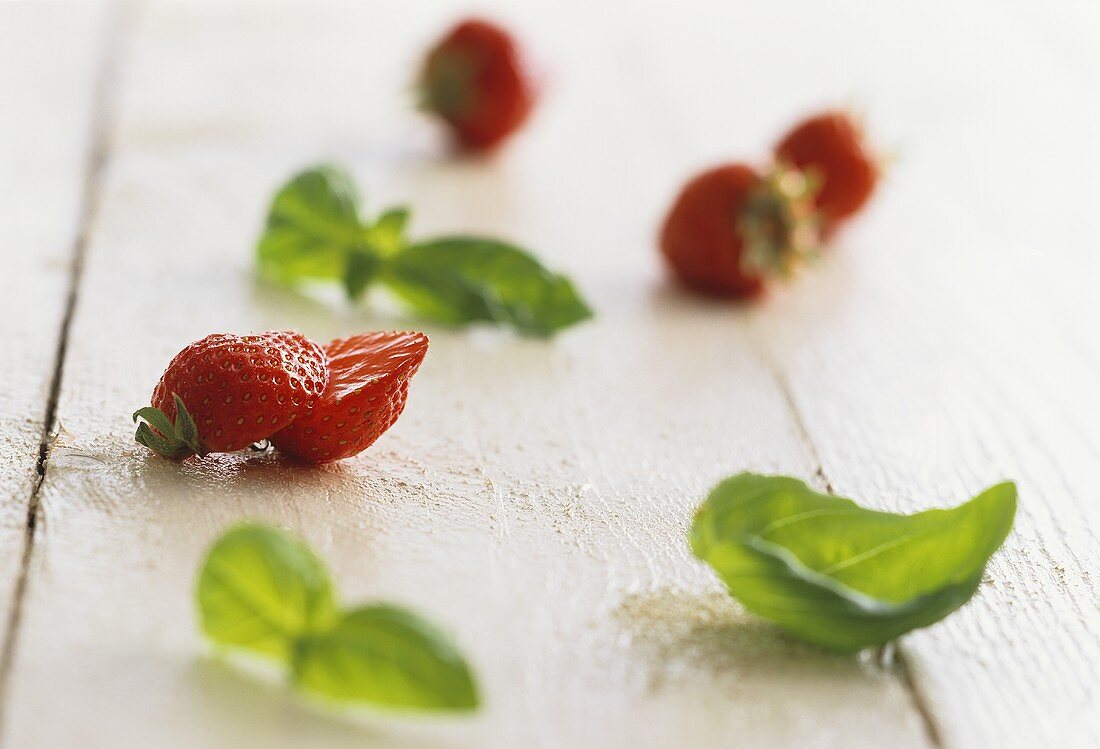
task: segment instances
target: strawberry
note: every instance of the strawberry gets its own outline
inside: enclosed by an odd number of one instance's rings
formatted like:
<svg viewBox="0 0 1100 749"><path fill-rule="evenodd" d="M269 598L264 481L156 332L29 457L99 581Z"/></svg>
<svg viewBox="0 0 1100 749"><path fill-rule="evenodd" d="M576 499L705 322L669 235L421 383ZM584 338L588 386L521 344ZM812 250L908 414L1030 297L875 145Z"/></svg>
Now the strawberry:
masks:
<svg viewBox="0 0 1100 749"><path fill-rule="evenodd" d="M272 436L271 441L279 451L308 463L324 463L352 456L366 449L395 422L405 406L409 380L420 366L427 352L428 340L424 334L412 332L374 332L332 341L325 348L330 376L327 388L312 409Z"/></svg>
<svg viewBox="0 0 1100 749"><path fill-rule="evenodd" d="M800 123L781 139L775 149L776 158L782 163L803 170L811 180L820 182L820 188L815 197L815 204L821 214L824 229L827 233L858 211L871 197L879 176L878 164L868 149L861 128L851 117L841 111L829 111L807 119Z"/></svg>
<svg viewBox="0 0 1100 749"><path fill-rule="evenodd" d="M517 45L506 31L486 21L471 19L459 24L431 49L427 56L420 79L422 108L435 114L449 125L459 145L466 149L482 150L494 147L515 131L525 120L534 103L535 88L520 58Z"/></svg>
<svg viewBox="0 0 1100 749"><path fill-rule="evenodd" d="M152 393L152 405L135 412L134 420L143 419L136 434L136 440L170 459L181 460L189 455L235 451L268 437L308 411L324 391L329 379L324 353L319 346L298 333L285 331L252 335L212 334L188 346L172 359Z"/></svg>
<svg viewBox="0 0 1100 749"><path fill-rule="evenodd" d="M687 287L712 295L739 298L753 298L763 293L768 276L788 273L808 254L816 248L817 234L809 186L800 171L778 167L766 175L745 164L728 164L701 173L688 182L676 200L666 219L660 235L660 248L675 275Z"/></svg>

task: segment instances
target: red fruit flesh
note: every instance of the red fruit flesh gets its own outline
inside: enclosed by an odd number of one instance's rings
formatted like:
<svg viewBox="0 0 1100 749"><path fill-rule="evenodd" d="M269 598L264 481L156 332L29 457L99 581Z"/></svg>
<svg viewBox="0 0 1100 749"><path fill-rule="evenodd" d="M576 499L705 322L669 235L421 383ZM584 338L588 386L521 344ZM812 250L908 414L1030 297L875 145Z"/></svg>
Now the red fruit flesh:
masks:
<svg viewBox="0 0 1100 749"><path fill-rule="evenodd" d="M353 456L371 445L395 422L405 406L409 380L420 366L427 352L428 340L424 334L409 332L374 332L333 341L325 347L330 375L329 383L322 397L311 410L271 438L273 445L281 452L310 463L323 463Z"/></svg>
<svg viewBox="0 0 1100 749"><path fill-rule="evenodd" d="M746 245L740 224L740 218L761 178L757 171L746 165L734 164L716 168L700 174L688 182L678 197L665 221L660 237L661 250L677 278L688 287L708 294L727 297L751 298L765 290L762 278L746 271L742 260Z"/></svg>
<svg viewBox="0 0 1100 749"><path fill-rule="evenodd" d="M429 52L421 79L425 107L439 116L449 124L458 143L465 148L479 150L494 147L520 127L530 112L535 98L534 86L526 72L515 43L506 31L490 23L479 20L468 20L459 24Z"/></svg>
<svg viewBox="0 0 1100 749"><path fill-rule="evenodd" d="M310 409L324 391L328 381L324 353L318 345L296 332L282 331L243 336L212 334L188 346L172 359L154 390L151 404L175 421L176 409L172 394L178 395L195 421L203 452L231 452L267 438Z"/></svg>
<svg viewBox="0 0 1100 749"><path fill-rule="evenodd" d="M780 141L775 150L777 159L803 170L821 180L821 186L815 197L815 203L828 229L855 214L871 197L878 179L878 168L875 160L866 147L861 129L843 112L827 112L806 120L795 127Z"/></svg>

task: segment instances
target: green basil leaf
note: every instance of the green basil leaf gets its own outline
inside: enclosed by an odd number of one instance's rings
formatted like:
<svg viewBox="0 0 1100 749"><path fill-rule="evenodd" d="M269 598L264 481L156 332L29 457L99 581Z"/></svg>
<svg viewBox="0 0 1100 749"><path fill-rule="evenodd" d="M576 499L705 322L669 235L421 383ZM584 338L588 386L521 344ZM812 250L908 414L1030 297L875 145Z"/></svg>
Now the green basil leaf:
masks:
<svg viewBox="0 0 1100 749"><path fill-rule="evenodd" d="M375 223L365 229L364 235L368 242L384 255L392 255L405 246L405 240L404 231L409 219L410 213L409 208L399 207L390 209L381 214Z"/></svg>
<svg viewBox="0 0 1100 749"><path fill-rule="evenodd" d="M538 335L548 335L590 317L592 313L567 279L549 271L529 254L513 246L493 240L467 237L453 237L412 245L385 261L382 277L389 288L419 314L453 325L482 320L511 325L523 332Z"/></svg>
<svg viewBox="0 0 1100 749"><path fill-rule="evenodd" d="M299 540L276 528L249 524L235 527L224 534L209 551L198 579L197 596L203 631L214 641L284 659L289 658L295 641L305 634L330 627L337 617L332 587L323 563Z"/></svg>
<svg viewBox="0 0 1100 749"><path fill-rule="evenodd" d="M350 176L338 167L323 165L301 172L281 188L271 204L265 229L257 248L259 266L262 274L274 281L290 284L305 279L340 280L344 277L349 249L361 244L361 228L359 214L360 197Z"/></svg>
<svg viewBox="0 0 1100 749"><path fill-rule="evenodd" d="M795 478L742 473L715 486L696 515L691 535L692 552L716 571L734 597L750 611L774 621L804 639L835 649L853 650L886 642L908 631L935 623L968 601L980 583L986 563L1007 537L1016 511L1016 489L1013 483L1000 483L958 507L904 515L863 509L848 499L817 493Z"/></svg>
<svg viewBox="0 0 1100 749"><path fill-rule="evenodd" d="M296 684L302 688L337 700L362 701L395 708L469 710L478 704L477 690L470 669L447 637L425 621L408 611L387 605L370 605L350 611L331 630L300 638L295 649L292 667Z"/></svg>
<svg viewBox="0 0 1100 749"><path fill-rule="evenodd" d="M357 249L350 252L347 257L347 264L343 281L349 298L355 300L360 298L375 277L380 264L380 259L376 253L362 251Z"/></svg>

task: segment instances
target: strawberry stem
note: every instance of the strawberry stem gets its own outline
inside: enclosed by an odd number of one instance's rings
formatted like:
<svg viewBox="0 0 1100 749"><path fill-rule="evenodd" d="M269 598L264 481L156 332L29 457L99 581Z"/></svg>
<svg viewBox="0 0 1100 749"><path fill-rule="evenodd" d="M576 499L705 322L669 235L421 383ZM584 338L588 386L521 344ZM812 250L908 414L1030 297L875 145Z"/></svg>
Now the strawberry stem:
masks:
<svg viewBox="0 0 1100 749"><path fill-rule="evenodd" d="M782 163L777 165L762 179L750 198L741 219L746 247L743 262L745 269L759 275L777 275L789 277L806 261L816 254L820 240L820 219L814 207L813 198L821 186L820 179L813 172L806 172Z"/></svg>
<svg viewBox="0 0 1100 749"><path fill-rule="evenodd" d="M176 420L174 424L162 410L149 406L140 409L133 414L133 419L138 425L135 435L136 441L170 460L181 461L192 455L203 455L204 451L198 436L197 427L193 418L178 395L173 392L173 397L176 409Z"/></svg>
<svg viewBox="0 0 1100 749"><path fill-rule="evenodd" d="M422 82L420 105L422 109L435 113L446 119L460 118L466 115L473 103L473 79L476 73L475 64L468 56L459 51L446 51L438 53L430 60Z"/></svg>

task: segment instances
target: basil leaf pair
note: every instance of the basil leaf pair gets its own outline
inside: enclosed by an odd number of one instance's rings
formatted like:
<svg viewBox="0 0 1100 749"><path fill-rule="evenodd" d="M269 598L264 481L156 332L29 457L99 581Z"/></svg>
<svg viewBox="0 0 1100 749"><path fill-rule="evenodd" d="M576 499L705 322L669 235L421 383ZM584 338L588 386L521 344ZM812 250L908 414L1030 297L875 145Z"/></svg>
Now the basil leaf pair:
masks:
<svg viewBox="0 0 1100 749"><path fill-rule="evenodd" d="M846 652L884 643L914 629L935 623L969 601L980 583L986 563L1007 537L1016 511L1016 489L1013 483L998 484L958 507L906 515L862 509L851 500L815 492L798 479L742 473L717 484L696 514L690 538L692 552L716 571L732 595L750 611L775 622L803 639Z"/></svg>
<svg viewBox="0 0 1100 749"><path fill-rule="evenodd" d="M449 710L470 710L478 705L478 696L473 675L463 658L443 633L411 612L386 604L368 605L342 611L336 603L333 587L323 563L299 540L278 529L260 525L241 525L225 533L210 550L198 578L197 597L202 629L213 641L286 662L297 687L335 700L367 702L386 707Z"/></svg>
<svg viewBox="0 0 1100 749"><path fill-rule="evenodd" d="M340 281L351 300L358 300L377 280L417 314L452 326L484 321L511 326L526 334L548 336L593 315L568 279L552 272L526 251L496 240L459 236L409 244L403 234L409 213L401 208L386 212L373 223L365 222L359 214L359 197L351 178L334 166L321 166L298 174L280 189L271 205L265 230L256 249L261 274L278 283L292 285L307 281Z"/></svg>

